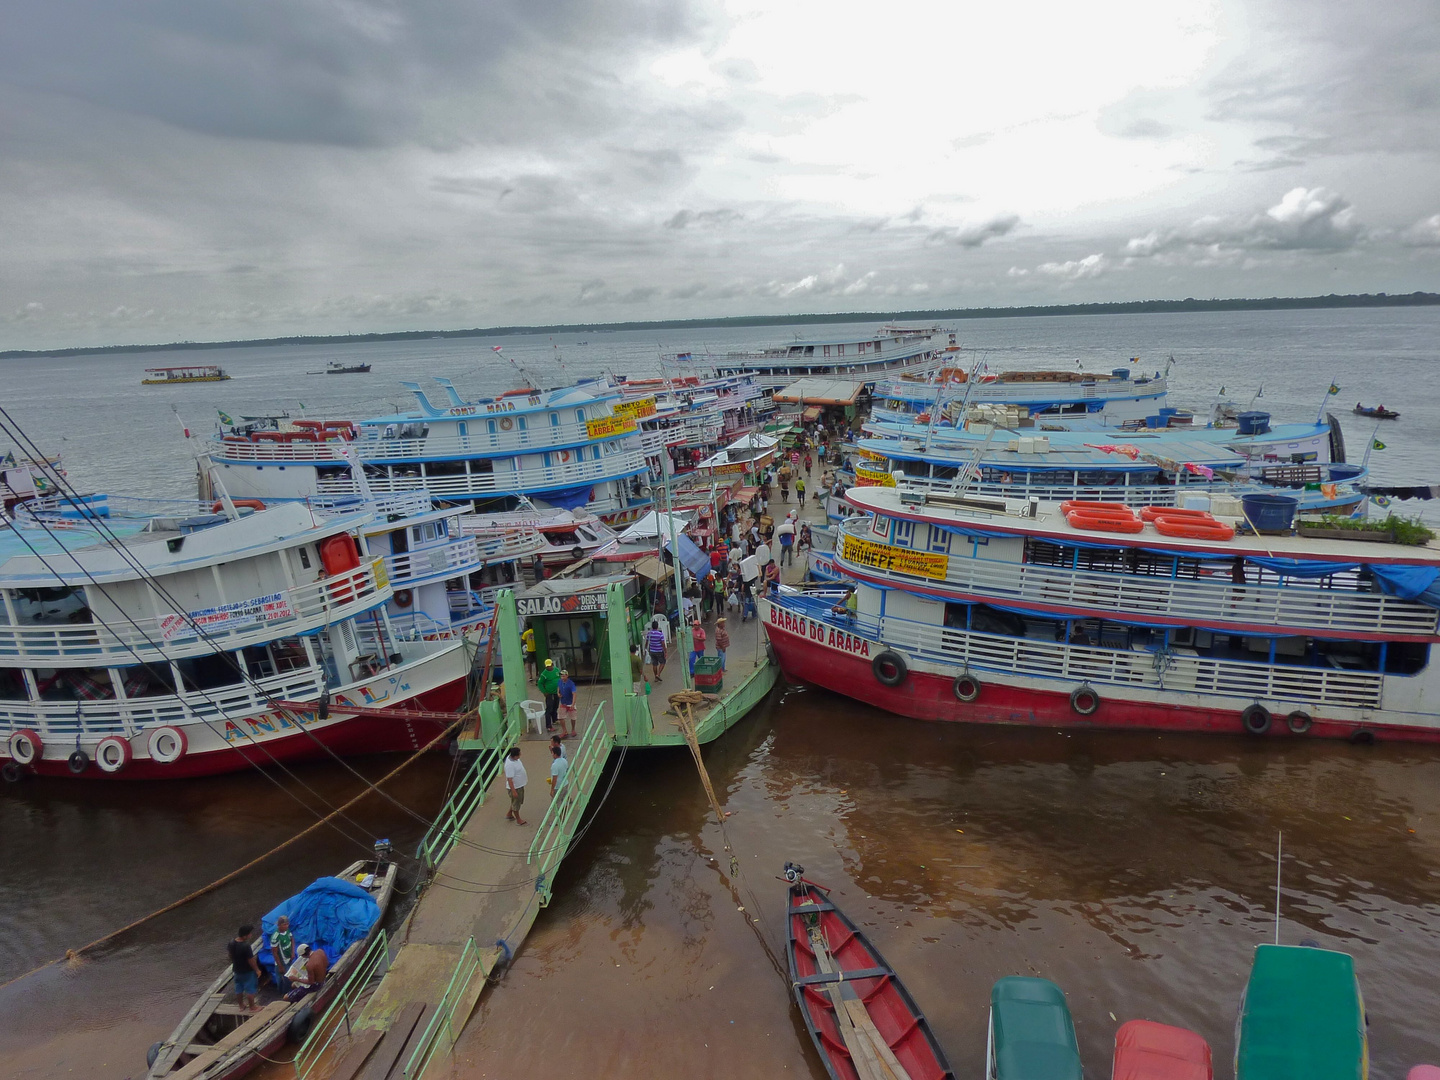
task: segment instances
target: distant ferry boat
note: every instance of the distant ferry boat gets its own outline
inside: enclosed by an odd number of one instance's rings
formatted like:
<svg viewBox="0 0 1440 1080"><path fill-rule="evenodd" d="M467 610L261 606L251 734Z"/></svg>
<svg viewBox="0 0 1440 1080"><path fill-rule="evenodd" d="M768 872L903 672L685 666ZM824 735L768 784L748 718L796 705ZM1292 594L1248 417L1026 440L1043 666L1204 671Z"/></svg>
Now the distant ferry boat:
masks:
<svg viewBox="0 0 1440 1080"><path fill-rule="evenodd" d="M142 385L168 385L180 383L208 383L228 380L233 378L219 366L205 365L146 369Z"/></svg>
<svg viewBox="0 0 1440 1080"><path fill-rule="evenodd" d="M767 635L786 674L910 718L967 722L1343 738L1440 741L1432 649L1440 640L1440 547L1289 535L1239 535L1234 518L1152 508L1139 515L1116 503L1058 504L989 499L908 488L868 487L848 492L854 515L843 524L831 561L835 571L858 584L854 599L786 588L760 602Z"/></svg>
<svg viewBox="0 0 1440 1080"><path fill-rule="evenodd" d="M938 363L946 348L936 340L941 332L938 327L922 328L887 327L861 338L847 337L799 339L755 352L731 352L720 358L698 358L690 353L679 354L672 359L680 363L707 363L720 376L752 375L759 387L766 391L781 389L802 378L811 377L864 382L871 386L878 378L927 371Z"/></svg>
<svg viewBox="0 0 1440 1080"><path fill-rule="evenodd" d="M357 373L369 373L372 369L372 365L368 363L345 364L338 361L329 361L323 372L309 372L310 375L317 375L321 374L330 375Z"/></svg>

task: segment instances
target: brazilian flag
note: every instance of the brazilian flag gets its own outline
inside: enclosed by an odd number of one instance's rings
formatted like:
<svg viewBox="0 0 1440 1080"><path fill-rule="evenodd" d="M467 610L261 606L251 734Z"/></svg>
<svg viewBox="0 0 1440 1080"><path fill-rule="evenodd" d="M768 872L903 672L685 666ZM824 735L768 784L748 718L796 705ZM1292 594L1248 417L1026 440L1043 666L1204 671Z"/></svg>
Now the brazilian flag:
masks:
<svg viewBox="0 0 1440 1080"><path fill-rule="evenodd" d="M233 419L223 411L217 409L221 422L226 425L233 425L234 423Z"/></svg>
<svg viewBox="0 0 1440 1080"><path fill-rule="evenodd" d="M1328 395L1333 396L1340 394L1341 388L1339 385L1332 382L1329 387L1328 391Z"/></svg>
<svg viewBox="0 0 1440 1080"><path fill-rule="evenodd" d="M1386 446L1383 442L1377 439L1373 439L1371 448L1374 450L1385 450Z"/></svg>

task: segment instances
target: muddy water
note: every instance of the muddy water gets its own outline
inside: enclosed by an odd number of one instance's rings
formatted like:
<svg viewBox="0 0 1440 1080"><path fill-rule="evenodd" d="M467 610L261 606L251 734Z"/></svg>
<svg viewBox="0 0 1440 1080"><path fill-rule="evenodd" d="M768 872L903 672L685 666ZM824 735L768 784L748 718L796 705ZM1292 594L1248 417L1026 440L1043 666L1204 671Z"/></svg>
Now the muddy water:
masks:
<svg viewBox="0 0 1440 1080"><path fill-rule="evenodd" d="M710 859L723 845L686 753L630 753L594 823L560 873L555 900L462 1039L456 1076L824 1076L778 972L783 887L775 877L786 858L800 861L866 929L907 981L961 1075L982 1070L988 988L1002 974L1040 974L1067 989L1089 1075L1106 1076L1116 1023L1139 1016L1194 1028L1211 1040L1221 1076L1229 1075L1233 1021L1253 946L1273 938L1275 832L1286 835L1281 940L1309 938L1354 954L1370 1012L1374 1076L1400 1078L1411 1064L1440 1057L1440 758L1433 749L942 726L894 719L820 691L791 689L706 751L707 765L731 816L727 828L743 866L738 894ZM21 785L0 797L5 873L0 889L0 978L227 871L304 824L305 813L255 776L149 788ZM138 1075L146 1045L165 1034L211 971L231 925L351 856L352 843L330 834L102 951L93 961L0 990L0 1074L37 1077ZM437 758L404 779L395 793L419 811L431 809L447 765ZM351 832L386 833L410 851L417 832L390 808L369 802ZM301 776L332 802L354 791L354 779L317 766Z"/></svg>

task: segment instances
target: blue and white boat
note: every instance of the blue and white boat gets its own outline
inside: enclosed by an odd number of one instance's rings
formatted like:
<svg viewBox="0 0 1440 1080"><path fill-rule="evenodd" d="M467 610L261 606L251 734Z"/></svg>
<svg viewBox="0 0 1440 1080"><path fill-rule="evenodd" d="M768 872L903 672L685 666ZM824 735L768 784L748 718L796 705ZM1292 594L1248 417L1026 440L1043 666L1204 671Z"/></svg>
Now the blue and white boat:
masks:
<svg viewBox="0 0 1440 1080"><path fill-rule="evenodd" d="M267 500L300 500L361 495L349 466L353 460L363 466L367 485L376 496L418 489L439 500L476 504L487 509L507 509L524 495L540 506L571 510L582 506L609 522L630 521L650 502L640 494L648 470L635 417L614 411L622 395L604 378L550 390L528 388L465 401L449 379L434 379L445 399L438 405L418 383L403 383L417 398L417 410L357 421L301 419L231 425L212 439L207 452L220 480L233 497ZM212 495L202 478L202 499Z"/></svg>
<svg viewBox="0 0 1440 1080"><path fill-rule="evenodd" d="M729 352L722 358L683 353L667 359L681 365L709 366L719 376L751 376L766 393L785 387L802 378L813 377L860 382L872 387L878 379L929 371L938 366L946 349L939 326L918 328L886 326L870 334L801 338L752 352Z"/></svg>

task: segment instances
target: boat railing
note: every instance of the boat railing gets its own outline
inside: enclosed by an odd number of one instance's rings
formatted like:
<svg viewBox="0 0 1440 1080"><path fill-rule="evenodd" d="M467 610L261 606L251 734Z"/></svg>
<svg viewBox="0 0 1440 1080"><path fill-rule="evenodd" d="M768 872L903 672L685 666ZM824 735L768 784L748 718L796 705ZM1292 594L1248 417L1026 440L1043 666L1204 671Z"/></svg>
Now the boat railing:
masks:
<svg viewBox="0 0 1440 1080"><path fill-rule="evenodd" d="M433 509L429 494L413 484L409 489L399 489L366 499L356 495L331 496L319 495L311 497L308 502L311 507L320 512L346 514L367 510L381 517L395 516L408 518L428 513Z"/></svg>
<svg viewBox="0 0 1440 1080"><path fill-rule="evenodd" d="M389 599L391 588L379 557L349 571L277 593L263 617L250 621L202 623L203 635L184 617L177 614L128 619L117 614L105 615L106 624L95 622L69 623L63 626L0 624L0 659L28 663L92 661L100 665L126 665L142 661L175 659L213 652L216 646L231 650L313 630L351 617Z"/></svg>
<svg viewBox="0 0 1440 1080"><path fill-rule="evenodd" d="M1440 611L1422 604L1374 592L1322 585L1323 579L1282 578L1285 584L1235 583L1228 576L1201 580L1077 569L889 547L869 539L869 518L844 522L835 561L848 572L910 588L954 587L969 597L1048 608L1104 612L1118 618L1164 617L1201 625L1258 627L1276 634L1303 632L1427 636L1440 631ZM877 547L900 556L911 554L945 558L945 573L934 577L883 566L873 553Z"/></svg>
<svg viewBox="0 0 1440 1080"><path fill-rule="evenodd" d="M0 700L0 730L12 731L24 727L34 728L47 744L58 745L115 735L130 738L147 729L163 725L182 726L196 723L245 725L231 735L231 728L216 732L238 745L248 745L248 735L263 736L295 726L289 717L271 709L270 701L318 699L325 687L325 673L319 668L306 668L292 673L233 685L161 696L85 701L53 701L25 702Z"/></svg>
<svg viewBox="0 0 1440 1080"><path fill-rule="evenodd" d="M331 1046L342 1033L348 1038L353 1034L352 1020L368 1000L374 985L389 969L391 960L389 939L383 927L378 932L322 1017L310 1030L293 1058L293 1066L297 1080L308 1080Z"/></svg>
<svg viewBox="0 0 1440 1080"><path fill-rule="evenodd" d="M235 435L215 437L210 455L216 459L242 462L345 461L348 453L354 453L363 461L391 461L476 456L492 456L566 448L579 448L636 432L635 426L625 425L614 433L591 437L586 426L572 423L552 427L547 425L521 430L474 433L454 436L434 434L421 438L388 437L382 434L352 440L336 436L318 442L309 440L283 441L264 439L258 441ZM478 426L486 421L484 417L469 422Z"/></svg>
<svg viewBox="0 0 1440 1080"><path fill-rule="evenodd" d="M413 490L419 484L433 497L463 499L489 495L540 492L547 488L594 484L647 471L645 459L637 444L634 448L594 460L528 468L513 471L433 476L421 476L419 465L404 466L395 476L367 475L366 484L372 492L383 495L395 491ZM353 479L347 475L320 479L317 486L322 494L327 496L360 494Z"/></svg>
<svg viewBox="0 0 1440 1080"><path fill-rule="evenodd" d="M415 582L443 575L449 577L459 576L480 566L483 561L476 538L463 536L448 542L419 550L385 556L384 561L393 588L408 588Z"/></svg>
<svg viewBox="0 0 1440 1080"><path fill-rule="evenodd" d="M1033 484L972 480L965 488L967 494L998 498L1038 498L1044 501L1061 501L1079 499L1122 501L1131 506L1174 506L1180 496L1190 494L1205 494L1211 491L1211 485L1196 483L1180 485L1072 484ZM903 483L905 487L923 491L952 492L956 486L954 478L935 478L907 475ZM1215 490L1228 493L1232 489L1230 485L1216 485ZM877 463L864 466L884 472L884 465ZM991 470L994 466L982 463L982 468Z"/></svg>
<svg viewBox="0 0 1440 1080"><path fill-rule="evenodd" d="M404 642L447 640L483 629L488 625L492 608L463 604L457 610L454 593L450 596L452 619L448 622L442 622L422 612L409 612L402 615L390 615L390 624L397 640Z"/></svg>

